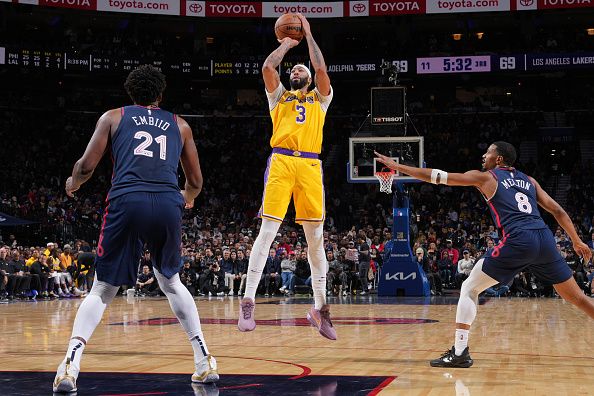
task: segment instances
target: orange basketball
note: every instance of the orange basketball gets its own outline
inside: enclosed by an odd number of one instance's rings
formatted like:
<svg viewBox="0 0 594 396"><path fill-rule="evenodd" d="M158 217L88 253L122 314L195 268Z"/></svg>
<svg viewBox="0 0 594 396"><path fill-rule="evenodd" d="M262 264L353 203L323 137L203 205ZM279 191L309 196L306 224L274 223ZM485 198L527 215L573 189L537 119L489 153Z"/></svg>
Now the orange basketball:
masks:
<svg viewBox="0 0 594 396"><path fill-rule="evenodd" d="M303 37L302 25L300 19L296 15L292 14L284 14L278 18L275 24L275 32L276 36L279 40L288 37L300 41Z"/></svg>

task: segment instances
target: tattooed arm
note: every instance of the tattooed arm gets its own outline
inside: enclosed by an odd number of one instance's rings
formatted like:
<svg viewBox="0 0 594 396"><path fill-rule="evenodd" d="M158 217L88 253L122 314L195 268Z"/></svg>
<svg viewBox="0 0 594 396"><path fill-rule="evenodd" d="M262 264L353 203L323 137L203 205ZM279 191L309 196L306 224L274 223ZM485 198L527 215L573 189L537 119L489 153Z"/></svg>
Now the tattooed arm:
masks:
<svg viewBox="0 0 594 396"><path fill-rule="evenodd" d="M327 73L327 70L323 55L319 47L312 36L310 25L306 18L301 14L297 14L297 15L301 21L304 35L308 44L310 59L315 72L315 81L317 89L322 95L327 96L330 94L331 90L330 79Z"/></svg>
<svg viewBox="0 0 594 396"><path fill-rule="evenodd" d="M279 41L281 45L270 54L264 62L262 69L262 74L267 92L272 93L277 89L280 83L280 77L278 73L277 68L288 51L291 48L299 44L299 42L293 39L287 37Z"/></svg>

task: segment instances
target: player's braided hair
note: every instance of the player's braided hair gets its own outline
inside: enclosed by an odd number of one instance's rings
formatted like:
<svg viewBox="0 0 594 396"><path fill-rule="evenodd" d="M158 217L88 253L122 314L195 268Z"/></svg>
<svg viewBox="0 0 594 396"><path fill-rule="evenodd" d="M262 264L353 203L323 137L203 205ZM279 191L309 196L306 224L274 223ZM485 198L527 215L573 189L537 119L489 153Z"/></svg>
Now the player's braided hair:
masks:
<svg viewBox="0 0 594 396"><path fill-rule="evenodd" d="M516 150L513 145L507 142L503 141L498 141L493 143L496 148L497 153L502 156L504 161L505 165L511 166L515 163L517 156Z"/></svg>
<svg viewBox="0 0 594 396"><path fill-rule="evenodd" d="M150 65L142 65L130 72L124 84L126 91L135 104L145 106L149 105L155 102L166 88L165 76L156 68Z"/></svg>

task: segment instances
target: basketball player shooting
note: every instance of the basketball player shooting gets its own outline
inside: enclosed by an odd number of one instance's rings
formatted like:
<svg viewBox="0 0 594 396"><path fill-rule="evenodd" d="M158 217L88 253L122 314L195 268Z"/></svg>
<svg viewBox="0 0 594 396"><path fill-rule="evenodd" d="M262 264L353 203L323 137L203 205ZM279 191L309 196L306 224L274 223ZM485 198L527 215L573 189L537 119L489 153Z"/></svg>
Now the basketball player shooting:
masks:
<svg viewBox="0 0 594 396"><path fill-rule="evenodd" d="M309 22L301 14L297 14L301 21L303 33L308 45L310 59L315 71L315 88L311 91L312 74L305 65L298 64L292 68L290 76L290 92L282 85L277 69L286 53L300 42L288 37L279 40L280 46L267 57L262 69L273 127L273 132L270 142L272 151L265 174L263 200L259 215L262 219L260 231L254 243L248 266L245 296L241 302L238 325L240 331L253 331L256 326L254 316L256 291L270 247L285 216L290 201L293 196L297 220L303 227L308 246L308 260L311 266L312 282L315 304L307 314L308 320L325 338L336 340L336 332L331 323L329 307L326 303L325 291L326 283L326 260L323 243L323 226L325 215L322 164L318 157L321 150L324 119L333 95L325 62L320 49L312 36Z"/></svg>
<svg viewBox="0 0 594 396"><path fill-rule="evenodd" d="M570 218L562 207L546 193L535 179L513 168L516 157L516 150L511 144L499 141L492 144L483 156L483 172L474 170L463 173L450 173L437 169L422 169L399 164L386 156L376 153L378 161L390 168L426 182L456 186L474 186L481 192L491 211L495 223L502 232L502 239L496 247L477 261L469 277L463 282L457 307L455 345L440 357L430 362L432 367L470 367L474 363L469 354L468 341L469 331L477 313L479 293L498 283L507 284L520 271L528 269L544 280L553 284L560 296L594 318L594 304L581 290L572 276L572 271L556 249L556 244L552 233L543 220L539 212L538 205L550 212L571 238L575 252L587 262L592 258L592 253L586 244L581 241Z"/></svg>
<svg viewBox="0 0 594 396"><path fill-rule="evenodd" d="M58 368L53 385L53 392L73 392L77 390L76 383L85 346L99 323L106 308L113 299L121 285L134 285L136 281L136 268L145 242L154 260L154 271L161 290L166 294L171 307L187 334L194 351L195 372L191 382L202 383L218 381L216 361L209 353L203 335L197 310L192 296L180 280L178 273L182 265L180 256L182 212L184 208L191 208L202 187L203 182L199 160L191 129L185 120L158 107L166 85L165 76L152 66L144 65L130 72L124 85L135 105L107 111L99 118L93 135L82 158L77 161L65 187L67 195L71 197L92 175L110 141L114 165L111 188L109 192L97 249L96 268L96 279L89 294L78 309L66 355ZM180 192L177 171L180 160L186 177L185 189Z"/></svg>

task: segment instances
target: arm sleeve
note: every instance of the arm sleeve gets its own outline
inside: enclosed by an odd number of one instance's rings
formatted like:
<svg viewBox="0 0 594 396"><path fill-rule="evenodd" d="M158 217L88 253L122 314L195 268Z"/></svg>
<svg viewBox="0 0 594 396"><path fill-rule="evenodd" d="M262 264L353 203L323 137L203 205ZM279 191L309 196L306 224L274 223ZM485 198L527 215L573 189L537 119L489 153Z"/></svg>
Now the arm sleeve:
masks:
<svg viewBox="0 0 594 396"><path fill-rule="evenodd" d="M269 110L272 111L276 106L279 102L286 90L282 83L279 83L279 86L271 93L269 93L265 88L265 90L269 105Z"/></svg>
<svg viewBox="0 0 594 396"><path fill-rule="evenodd" d="M327 111L331 102L333 98L333 89L331 85L329 95L325 96L322 95L319 91L317 87L313 89L316 95L317 95L318 99L320 102L321 107L324 112L328 112Z"/></svg>

